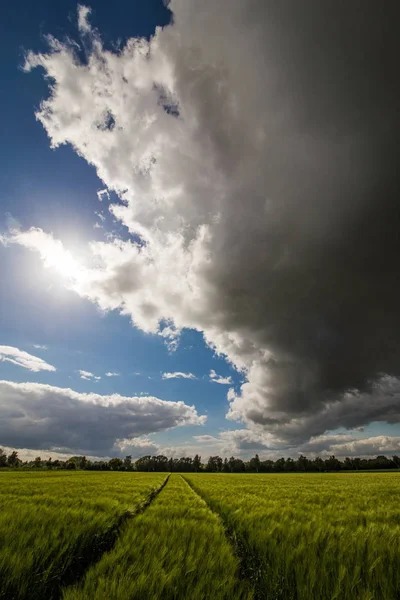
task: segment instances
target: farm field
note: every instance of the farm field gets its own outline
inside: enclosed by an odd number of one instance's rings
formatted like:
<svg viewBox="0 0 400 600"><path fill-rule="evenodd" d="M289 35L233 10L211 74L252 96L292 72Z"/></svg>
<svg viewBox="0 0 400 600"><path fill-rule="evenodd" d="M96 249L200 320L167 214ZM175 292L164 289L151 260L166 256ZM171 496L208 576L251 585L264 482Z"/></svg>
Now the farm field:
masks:
<svg viewBox="0 0 400 600"><path fill-rule="evenodd" d="M221 477L214 474L184 475L195 490L204 498L211 508L220 514L226 527L235 538L245 562L244 568L254 585L257 597L270 599L323 600L393 600L400 597L400 510L399 505L400 475L396 473L346 473L348 474L228 475Z"/></svg>
<svg viewBox="0 0 400 600"><path fill-rule="evenodd" d="M91 600L111 598L116 600L139 599L146 600L155 598L200 600L207 598L218 600L234 598L243 599L252 597L250 587L246 581L240 582L238 578L239 563L226 536L220 520L192 490L180 474L172 474L163 490L145 512L129 522L113 551L107 554L89 571L82 585L67 589L63 600Z"/></svg>
<svg viewBox="0 0 400 600"><path fill-rule="evenodd" d="M59 596L61 587L74 580L90 561L100 555L115 539L119 525L130 512L137 510L165 480L165 474L91 473L46 472L42 473L26 472L0 473L0 600L43 600Z"/></svg>
<svg viewBox="0 0 400 600"><path fill-rule="evenodd" d="M400 473L296 474L205 474L53 472L0 473L0 599L5 600L69 600L204 599L333 600L394 600L400 596L400 511L399 507Z"/></svg>

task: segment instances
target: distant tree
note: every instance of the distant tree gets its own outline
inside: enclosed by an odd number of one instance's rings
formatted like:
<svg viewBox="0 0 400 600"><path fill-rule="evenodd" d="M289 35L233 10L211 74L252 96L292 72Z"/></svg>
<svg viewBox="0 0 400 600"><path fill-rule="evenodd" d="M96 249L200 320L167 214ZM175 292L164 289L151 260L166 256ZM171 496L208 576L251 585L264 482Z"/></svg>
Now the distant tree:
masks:
<svg viewBox="0 0 400 600"><path fill-rule="evenodd" d="M152 461L152 470L164 472L167 472L169 466L167 457L163 455L156 455L158 456L151 457Z"/></svg>
<svg viewBox="0 0 400 600"><path fill-rule="evenodd" d="M228 462L230 472L233 473L245 472L245 463L240 459L234 458L236 457L231 457Z"/></svg>
<svg viewBox="0 0 400 600"><path fill-rule="evenodd" d="M88 462L86 456L71 456L66 462L65 466L69 469L86 469L88 465ZM75 466L70 466L73 464Z"/></svg>
<svg viewBox="0 0 400 600"><path fill-rule="evenodd" d="M17 451L13 451L8 457L7 462L8 466L11 467L17 467L20 465L21 461L18 456L18 455Z"/></svg>
<svg viewBox="0 0 400 600"><path fill-rule="evenodd" d="M195 472L199 472L201 468L201 456L200 456L197 454L196 454L193 460L193 469Z"/></svg>
<svg viewBox="0 0 400 600"><path fill-rule="evenodd" d="M327 470L330 471L336 471L340 470L341 464L339 460L333 455L332 454L329 458L325 460L325 465Z"/></svg>
<svg viewBox="0 0 400 600"><path fill-rule="evenodd" d="M321 457L317 457L312 461L313 465L313 470L318 472L322 472L325 471L325 464L322 458Z"/></svg>
<svg viewBox="0 0 400 600"><path fill-rule="evenodd" d="M395 467L395 463L390 459L387 457L383 455L379 455L374 460L373 458L371 462L372 464L372 468L379 469L390 469Z"/></svg>
<svg viewBox="0 0 400 600"><path fill-rule="evenodd" d="M296 462L290 457L286 459L284 466L284 471L287 472L293 472L298 470Z"/></svg>
<svg viewBox="0 0 400 600"><path fill-rule="evenodd" d="M133 470L132 457L131 455L127 455L124 460L124 469L127 471L131 471Z"/></svg>
<svg viewBox="0 0 400 600"><path fill-rule="evenodd" d="M297 461L296 460L298 470L302 472L307 472L305 471L310 470L310 462L307 458L306 456L300 455L300 456Z"/></svg>
<svg viewBox="0 0 400 600"><path fill-rule="evenodd" d="M7 465L7 456L5 452L1 447L0 450L0 467L6 467Z"/></svg>
<svg viewBox="0 0 400 600"><path fill-rule="evenodd" d="M223 463L224 462L222 458L218 456L210 456L207 463L206 467L206 471L211 472L220 472L222 471Z"/></svg>
<svg viewBox="0 0 400 600"><path fill-rule="evenodd" d="M123 469L124 463L122 459L118 458L113 458L109 460L109 465L112 471L119 471Z"/></svg>
<svg viewBox="0 0 400 600"><path fill-rule="evenodd" d="M258 454L256 454L255 457L251 458L249 462L249 470L252 472L257 472L257 474L260 470L260 460Z"/></svg>
<svg viewBox="0 0 400 600"><path fill-rule="evenodd" d="M53 466L52 459L50 456L49 458L46 462L46 467L50 469L52 469Z"/></svg>
<svg viewBox="0 0 400 600"><path fill-rule="evenodd" d="M135 462L135 466L137 471L144 471L146 472L150 470L150 462L151 456L147 455L140 458Z"/></svg>
<svg viewBox="0 0 400 600"><path fill-rule="evenodd" d="M33 465L35 468L39 468L42 467L42 460L40 456L38 456L34 459L33 464Z"/></svg>
<svg viewBox="0 0 400 600"><path fill-rule="evenodd" d="M347 470L354 470L354 463L352 459L348 457L347 456L344 460L343 465L344 469Z"/></svg>
<svg viewBox="0 0 400 600"><path fill-rule="evenodd" d="M276 460L274 466L274 470L278 472L283 472L285 467L285 458L282 457L282 458Z"/></svg>
<svg viewBox="0 0 400 600"><path fill-rule="evenodd" d="M261 461L260 468L260 472L269 473L267 472L272 472L274 469L274 461L270 460L271 459L267 459L263 461Z"/></svg>
<svg viewBox="0 0 400 600"><path fill-rule="evenodd" d="M395 466L399 469L400 469L400 457L396 455L395 454L392 458L392 460Z"/></svg>

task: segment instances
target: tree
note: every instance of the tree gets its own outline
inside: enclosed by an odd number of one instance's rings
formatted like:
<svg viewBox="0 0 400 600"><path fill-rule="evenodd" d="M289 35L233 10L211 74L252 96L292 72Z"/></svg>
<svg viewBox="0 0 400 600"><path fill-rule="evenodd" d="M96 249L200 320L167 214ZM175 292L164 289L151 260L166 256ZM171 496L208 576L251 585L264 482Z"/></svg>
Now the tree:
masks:
<svg viewBox="0 0 400 600"><path fill-rule="evenodd" d="M150 457L152 458L152 470L164 472L168 472L168 459L166 456L162 455L158 455L154 457Z"/></svg>
<svg viewBox="0 0 400 600"><path fill-rule="evenodd" d="M295 461L291 458L290 457L286 459L286 460L284 468L285 472L293 472L297 470Z"/></svg>
<svg viewBox="0 0 400 600"><path fill-rule="evenodd" d="M316 472L321 472L325 471L325 464L322 458L320 457L316 457L312 462L313 466L313 470L318 471Z"/></svg>
<svg viewBox="0 0 400 600"><path fill-rule="evenodd" d="M304 472L308 470L309 470L310 465L309 464L310 461L304 456L302 455L301 454L297 461L298 470Z"/></svg>
<svg viewBox="0 0 400 600"><path fill-rule="evenodd" d="M346 470L353 470L354 468L353 460L351 458L347 457L344 460L344 461L343 465Z"/></svg>
<svg viewBox="0 0 400 600"><path fill-rule="evenodd" d="M34 460L34 466L35 468L39 468L42 467L42 460L40 456L37 456Z"/></svg>
<svg viewBox="0 0 400 600"><path fill-rule="evenodd" d="M3 449L1 447L0 450L0 467L6 467L7 465L7 456Z"/></svg>
<svg viewBox="0 0 400 600"><path fill-rule="evenodd" d="M333 455L332 454L329 458L325 460L325 465L327 470L330 471L336 471L340 470L341 464L339 460Z"/></svg>
<svg viewBox="0 0 400 600"><path fill-rule="evenodd" d="M18 455L17 451L13 451L8 457L7 464L8 462L8 466L13 467L18 467L21 462L18 456Z"/></svg>
<svg viewBox="0 0 400 600"><path fill-rule="evenodd" d="M110 458L109 464L110 468L114 471L118 471L123 469L124 463L122 459L118 458L112 458L111 460Z"/></svg>
<svg viewBox="0 0 400 600"><path fill-rule="evenodd" d="M132 457L131 455L127 455L124 460L124 467L126 471L132 471L133 469L132 461Z"/></svg>
<svg viewBox="0 0 400 600"><path fill-rule="evenodd" d="M201 467L201 457L197 454L196 454L193 460L193 468L195 472L196 472L200 471Z"/></svg>
<svg viewBox="0 0 400 600"><path fill-rule="evenodd" d="M255 457L251 458L249 462L249 467L250 471L256 472L258 473L260 469L260 460L258 454L256 454Z"/></svg>
<svg viewBox="0 0 400 600"><path fill-rule="evenodd" d="M283 457L279 459L278 458L276 462L275 460L274 469L275 471L280 472L284 471L285 465L285 458Z"/></svg>
<svg viewBox="0 0 400 600"><path fill-rule="evenodd" d="M273 472L274 468L274 461L271 460L271 459L267 459L263 461L261 461L260 470L261 472L265 472L265 473L269 472Z"/></svg>
<svg viewBox="0 0 400 600"><path fill-rule="evenodd" d="M392 460L395 465L399 470L400 468L400 457L399 457L396 455L395 454L392 458ZM0 452L1 454L1 450Z"/></svg>
<svg viewBox="0 0 400 600"><path fill-rule="evenodd" d="M206 471L211 472L221 472L222 470L223 464L223 460L221 457L217 456L210 456L208 462L206 466Z"/></svg>

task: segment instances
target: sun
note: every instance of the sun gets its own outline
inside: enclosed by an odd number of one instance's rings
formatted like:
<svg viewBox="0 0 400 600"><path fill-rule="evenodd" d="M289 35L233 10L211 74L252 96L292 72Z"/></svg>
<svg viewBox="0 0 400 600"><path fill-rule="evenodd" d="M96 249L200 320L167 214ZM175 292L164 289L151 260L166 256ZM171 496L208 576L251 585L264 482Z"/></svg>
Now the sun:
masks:
<svg viewBox="0 0 400 600"><path fill-rule="evenodd" d="M59 275L68 279L76 279L78 274L81 269L80 263L73 257L69 251L64 250L57 258L53 266Z"/></svg>

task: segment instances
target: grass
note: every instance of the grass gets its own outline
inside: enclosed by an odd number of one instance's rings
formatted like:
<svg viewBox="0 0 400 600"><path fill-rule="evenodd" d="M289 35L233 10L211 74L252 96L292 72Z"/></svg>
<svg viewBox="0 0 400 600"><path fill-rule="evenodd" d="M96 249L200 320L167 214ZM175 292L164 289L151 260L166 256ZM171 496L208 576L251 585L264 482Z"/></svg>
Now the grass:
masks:
<svg viewBox="0 0 400 600"><path fill-rule="evenodd" d="M395 600L400 598L400 511L398 507L400 473L286 474L235 475L225 474L172 474L167 481L164 473L9 472L0 474L0 600L184 600L250 600Z"/></svg>
<svg viewBox="0 0 400 600"><path fill-rule="evenodd" d="M209 598L215 600L250 599L252 594L248 585L237 578L239 565L219 519L191 489L180 475L172 474L163 490L145 512L127 524L116 546L88 571L82 584L66 589L62 600L144 600L157 598L202 600Z"/></svg>
<svg viewBox="0 0 400 600"><path fill-rule="evenodd" d="M73 581L82 574L85 568L115 542L120 524L129 513L136 510L165 479L164 474L100 473L22 473L0 473L0 600L41 600L60 597L61 586Z"/></svg>
<svg viewBox="0 0 400 600"><path fill-rule="evenodd" d="M247 575L255 587L257 598L301 600L393 600L400 597L400 512L398 506L400 477L397 473L367 474L343 474L245 475L184 475L193 487L221 517L233 537L242 556Z"/></svg>

